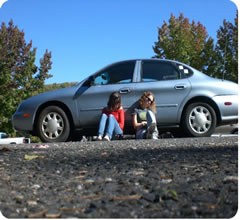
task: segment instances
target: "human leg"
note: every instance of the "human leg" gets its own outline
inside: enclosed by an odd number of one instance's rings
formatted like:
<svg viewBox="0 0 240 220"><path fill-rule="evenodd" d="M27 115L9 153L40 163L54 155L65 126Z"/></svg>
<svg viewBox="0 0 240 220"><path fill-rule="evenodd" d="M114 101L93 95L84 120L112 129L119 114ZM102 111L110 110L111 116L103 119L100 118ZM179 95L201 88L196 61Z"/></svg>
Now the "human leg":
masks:
<svg viewBox="0 0 240 220"><path fill-rule="evenodd" d="M146 138L149 139L158 139L158 132L157 127L155 114L150 110L147 113L147 133Z"/></svg>
<svg viewBox="0 0 240 220"><path fill-rule="evenodd" d="M137 130L136 135L136 139L145 139L146 138L146 134L147 130L146 128L142 128L142 129Z"/></svg>
<svg viewBox="0 0 240 220"><path fill-rule="evenodd" d="M104 134L105 129L106 125L106 122L108 118L106 114L103 113L101 116L100 122L99 123L99 127L98 134L101 138Z"/></svg>
<svg viewBox="0 0 240 220"><path fill-rule="evenodd" d="M106 131L106 135L110 138L108 139L112 139L112 135L115 134L119 135L122 134L122 131L116 119L113 115L110 115L108 119L108 125Z"/></svg>
<svg viewBox="0 0 240 220"><path fill-rule="evenodd" d="M123 133L122 129L121 129L119 124L115 118L115 124L113 132L114 138L117 140L123 140Z"/></svg>
<svg viewBox="0 0 240 220"><path fill-rule="evenodd" d="M150 110L148 110L147 113L147 126L150 127L154 122L156 125L156 118L155 113L154 113Z"/></svg>

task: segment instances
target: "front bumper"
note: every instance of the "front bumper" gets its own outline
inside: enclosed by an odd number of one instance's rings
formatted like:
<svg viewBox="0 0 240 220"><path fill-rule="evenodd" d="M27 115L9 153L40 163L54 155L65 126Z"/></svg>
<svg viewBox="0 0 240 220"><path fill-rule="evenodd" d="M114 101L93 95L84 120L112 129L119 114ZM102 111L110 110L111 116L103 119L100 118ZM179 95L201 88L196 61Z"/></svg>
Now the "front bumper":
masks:
<svg viewBox="0 0 240 220"><path fill-rule="evenodd" d="M25 112L17 112L19 111L15 112L13 116L12 117L12 123L14 127L17 131L22 131L29 132L33 131L33 124L32 122L33 120L31 116L28 117L24 116Z"/></svg>

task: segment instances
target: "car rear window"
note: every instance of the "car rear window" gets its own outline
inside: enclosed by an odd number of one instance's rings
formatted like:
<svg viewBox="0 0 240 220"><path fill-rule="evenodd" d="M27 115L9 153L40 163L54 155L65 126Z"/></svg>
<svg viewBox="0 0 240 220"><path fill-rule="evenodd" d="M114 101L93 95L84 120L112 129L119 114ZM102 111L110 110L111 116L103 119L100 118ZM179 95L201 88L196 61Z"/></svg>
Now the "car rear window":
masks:
<svg viewBox="0 0 240 220"><path fill-rule="evenodd" d="M166 80L175 80L180 79L180 72L174 65L169 62L155 61L143 61L142 64L142 82L150 82Z"/></svg>
<svg viewBox="0 0 240 220"><path fill-rule="evenodd" d="M184 65L180 64L176 64L177 67L181 73L181 78L187 78L193 75L193 71Z"/></svg>

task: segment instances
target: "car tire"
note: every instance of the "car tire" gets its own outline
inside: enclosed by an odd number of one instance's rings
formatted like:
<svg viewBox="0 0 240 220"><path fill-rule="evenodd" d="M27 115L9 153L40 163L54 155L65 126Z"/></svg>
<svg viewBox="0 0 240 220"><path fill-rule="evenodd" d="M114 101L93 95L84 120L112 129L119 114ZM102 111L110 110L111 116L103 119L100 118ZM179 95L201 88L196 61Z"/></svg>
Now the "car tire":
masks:
<svg viewBox="0 0 240 220"><path fill-rule="evenodd" d="M188 105L183 114L182 121L181 126L182 124L183 130L184 128L185 135L192 137L207 137L214 133L216 127L216 123L217 119L216 118L216 114L214 110L209 104L205 103L197 102L199 103L193 103L189 105Z"/></svg>
<svg viewBox="0 0 240 220"><path fill-rule="evenodd" d="M233 134L237 135L238 133L238 128L234 128L231 132L231 134Z"/></svg>
<svg viewBox="0 0 240 220"><path fill-rule="evenodd" d="M60 107L56 106L48 106L40 113L37 124L37 131L38 135L43 142L63 142L67 141L70 134L70 124L68 118L66 114Z"/></svg>

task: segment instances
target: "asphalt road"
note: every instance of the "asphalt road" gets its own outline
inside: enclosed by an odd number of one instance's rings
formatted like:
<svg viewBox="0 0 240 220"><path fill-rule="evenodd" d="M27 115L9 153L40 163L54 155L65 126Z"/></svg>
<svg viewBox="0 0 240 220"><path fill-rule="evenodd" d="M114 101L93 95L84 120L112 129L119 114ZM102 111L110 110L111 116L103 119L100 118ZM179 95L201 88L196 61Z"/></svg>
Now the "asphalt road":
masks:
<svg viewBox="0 0 240 220"><path fill-rule="evenodd" d="M0 146L0 209L3 215L8 218L138 218L231 218L236 214L238 206L238 137L211 137L209 138L190 138L151 140L129 140L106 142L77 142L49 144L41 146L35 144L21 145L12 145Z"/></svg>
<svg viewBox="0 0 240 220"><path fill-rule="evenodd" d="M220 126L216 128L214 134L217 135L223 135L232 134L233 131L236 131L236 128L238 131L238 124L231 124L233 125L228 125Z"/></svg>

